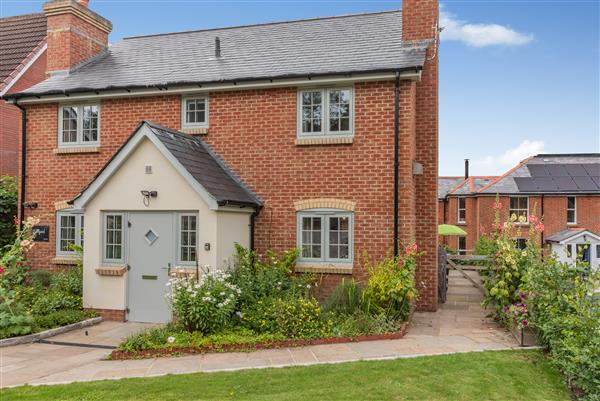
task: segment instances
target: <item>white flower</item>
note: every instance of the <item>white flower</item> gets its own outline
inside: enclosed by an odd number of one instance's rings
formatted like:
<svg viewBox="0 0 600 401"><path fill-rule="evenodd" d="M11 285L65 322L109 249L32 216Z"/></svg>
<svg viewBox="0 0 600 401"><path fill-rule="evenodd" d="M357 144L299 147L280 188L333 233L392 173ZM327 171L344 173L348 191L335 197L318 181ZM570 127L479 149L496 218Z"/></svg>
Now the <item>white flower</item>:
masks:
<svg viewBox="0 0 600 401"><path fill-rule="evenodd" d="M233 293L229 295L229 298L233 299L234 298L234 294Z"/></svg>
<svg viewBox="0 0 600 401"><path fill-rule="evenodd" d="M242 318L243 315L241 311L237 311L236 314L238 317Z"/></svg>
<svg viewBox="0 0 600 401"><path fill-rule="evenodd" d="M171 282L167 282L166 285L168 287L172 285L172 283Z"/></svg>
<svg viewBox="0 0 600 401"><path fill-rule="evenodd" d="M309 285L308 283L306 286L307 289L310 289L311 287L310 283Z"/></svg>
<svg viewBox="0 0 600 401"><path fill-rule="evenodd" d="M225 294L225 292L220 292L220 296L224 296Z"/></svg>
<svg viewBox="0 0 600 401"><path fill-rule="evenodd" d="M199 284L195 284L194 288L198 289L199 288L202 286Z"/></svg>
<svg viewBox="0 0 600 401"><path fill-rule="evenodd" d="M220 308L224 307L223 306L223 303L219 303L216 305Z"/></svg>
<svg viewBox="0 0 600 401"><path fill-rule="evenodd" d="M167 342L170 343L174 343L176 339L174 338L176 337L171 336L167 338Z"/></svg>

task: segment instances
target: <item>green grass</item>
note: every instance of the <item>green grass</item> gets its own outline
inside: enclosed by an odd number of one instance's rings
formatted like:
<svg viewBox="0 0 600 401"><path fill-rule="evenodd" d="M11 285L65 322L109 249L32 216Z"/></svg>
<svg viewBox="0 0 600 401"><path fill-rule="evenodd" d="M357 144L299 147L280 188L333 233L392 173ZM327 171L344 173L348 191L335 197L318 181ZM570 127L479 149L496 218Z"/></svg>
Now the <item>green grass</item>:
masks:
<svg viewBox="0 0 600 401"><path fill-rule="evenodd" d="M379 400L476 401L480 400L567 401L571 399L560 375L538 351L496 351L383 361L361 362L276 369L260 369L231 372L176 375L143 379L130 379L34 387L27 386L0 391L1 401L18 400L103 400L258 400L262 401L277 400Z"/></svg>

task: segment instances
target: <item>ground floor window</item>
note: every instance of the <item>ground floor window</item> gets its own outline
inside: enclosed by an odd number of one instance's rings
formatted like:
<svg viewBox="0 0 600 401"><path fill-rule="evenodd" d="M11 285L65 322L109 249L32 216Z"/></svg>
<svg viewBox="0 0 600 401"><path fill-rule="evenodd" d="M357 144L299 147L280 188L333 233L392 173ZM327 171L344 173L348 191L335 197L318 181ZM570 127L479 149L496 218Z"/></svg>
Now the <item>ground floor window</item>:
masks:
<svg viewBox="0 0 600 401"><path fill-rule="evenodd" d="M65 211L57 213L56 236L57 240L56 247L56 251L57 255L75 255L77 247L82 247L84 239L83 230L84 217L82 213L78 213Z"/></svg>
<svg viewBox="0 0 600 401"><path fill-rule="evenodd" d="M458 238L457 249L457 253L460 255L465 255L467 254L466 243L466 237L462 236L459 236Z"/></svg>
<svg viewBox="0 0 600 401"><path fill-rule="evenodd" d="M124 215L117 213L108 213L104 215L104 242L103 246L104 252L104 261L109 262L123 262L123 237L124 239L123 231Z"/></svg>
<svg viewBox="0 0 600 401"><path fill-rule="evenodd" d="M196 262L197 236L197 216L193 214L181 214L179 217L179 262L184 263Z"/></svg>
<svg viewBox="0 0 600 401"><path fill-rule="evenodd" d="M352 262L353 256L353 217L352 213L333 210L314 210L308 211L298 212L297 231L297 244L301 251L300 258L301 261L321 262Z"/></svg>
<svg viewBox="0 0 600 401"><path fill-rule="evenodd" d="M525 238L519 238L515 240L515 244L516 248L520 250L524 250L527 246L527 243L529 241Z"/></svg>

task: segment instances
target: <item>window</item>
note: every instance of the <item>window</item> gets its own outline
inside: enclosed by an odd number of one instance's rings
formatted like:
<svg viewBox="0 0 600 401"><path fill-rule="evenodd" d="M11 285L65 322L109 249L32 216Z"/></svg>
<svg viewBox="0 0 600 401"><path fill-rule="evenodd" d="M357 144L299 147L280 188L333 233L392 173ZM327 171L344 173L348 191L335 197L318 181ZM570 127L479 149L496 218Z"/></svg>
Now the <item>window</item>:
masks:
<svg viewBox="0 0 600 401"><path fill-rule="evenodd" d="M194 128L203 127L208 127L208 97L204 96L195 96L193 97L184 97L182 103L182 126Z"/></svg>
<svg viewBox="0 0 600 401"><path fill-rule="evenodd" d="M462 197L459 197L458 200L458 220L457 218L458 223L465 223L466 221L466 198Z"/></svg>
<svg viewBox="0 0 600 401"><path fill-rule="evenodd" d="M197 219L196 215L180 215L179 228L179 261L182 263L196 262L197 236Z"/></svg>
<svg viewBox="0 0 600 401"><path fill-rule="evenodd" d="M104 260L108 262L118 262L123 261L123 226L124 218L123 214L106 214L104 217Z"/></svg>
<svg viewBox="0 0 600 401"><path fill-rule="evenodd" d="M527 245L527 241L528 242L526 238L519 238L515 240L515 245L517 249L522 250L526 249Z"/></svg>
<svg viewBox="0 0 600 401"><path fill-rule="evenodd" d="M57 238L56 251L57 255L74 255L75 251L74 247L79 247L83 246L83 223L84 219L83 214L79 213L59 212L61 213L57 213L56 238Z"/></svg>
<svg viewBox="0 0 600 401"><path fill-rule="evenodd" d="M466 245L466 237L462 236L459 236L458 238L457 253L460 255L465 255L467 254Z"/></svg>
<svg viewBox="0 0 600 401"><path fill-rule="evenodd" d="M572 257L572 246L571 244L567 244L566 247L567 257Z"/></svg>
<svg viewBox="0 0 600 401"><path fill-rule="evenodd" d="M353 127L353 91L349 88L332 88L330 89L315 89L299 91L298 100L298 132L299 136L321 136L352 135Z"/></svg>
<svg viewBox="0 0 600 401"><path fill-rule="evenodd" d="M567 199L567 224L576 224L576 197L572 196L568 196Z"/></svg>
<svg viewBox="0 0 600 401"><path fill-rule="evenodd" d="M96 104L88 104L84 105L64 105L59 108L59 146L88 146L97 145L99 141L100 125L99 106Z"/></svg>
<svg viewBox="0 0 600 401"><path fill-rule="evenodd" d="M591 262L591 246L588 244L578 244L576 245L577 253L577 261L580 263L586 263L589 265Z"/></svg>
<svg viewBox="0 0 600 401"><path fill-rule="evenodd" d="M510 197L509 216L516 215L518 221L522 217L528 220L528 197Z"/></svg>
<svg viewBox="0 0 600 401"><path fill-rule="evenodd" d="M331 210L317 210L298 213L298 246L301 250L300 261L326 262L341 263L352 263L353 249L353 222L351 213Z"/></svg>

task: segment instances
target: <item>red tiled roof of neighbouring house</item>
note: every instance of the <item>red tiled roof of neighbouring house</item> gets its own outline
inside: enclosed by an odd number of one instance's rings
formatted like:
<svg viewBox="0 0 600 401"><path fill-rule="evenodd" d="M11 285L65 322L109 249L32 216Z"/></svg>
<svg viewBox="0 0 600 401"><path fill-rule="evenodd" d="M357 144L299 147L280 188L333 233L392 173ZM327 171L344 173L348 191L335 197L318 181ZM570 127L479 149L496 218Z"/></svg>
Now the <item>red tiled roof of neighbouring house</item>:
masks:
<svg viewBox="0 0 600 401"><path fill-rule="evenodd" d="M42 13L36 13L3 18L0 19L0 83L7 83L11 78L13 74L33 52L45 40L47 33L47 23L46 16Z"/></svg>

